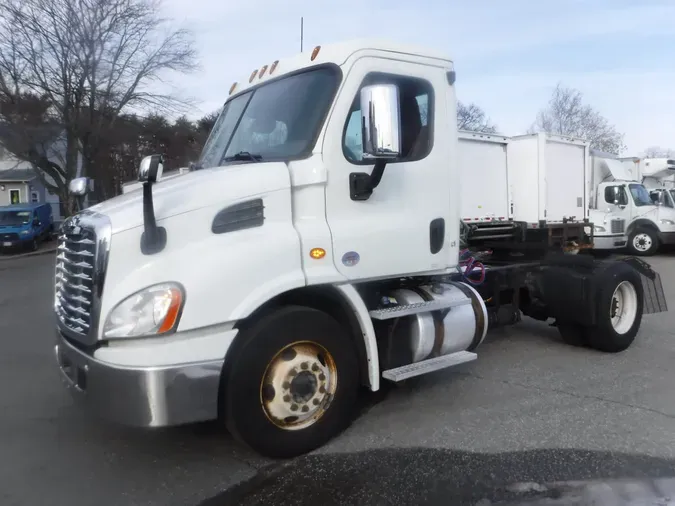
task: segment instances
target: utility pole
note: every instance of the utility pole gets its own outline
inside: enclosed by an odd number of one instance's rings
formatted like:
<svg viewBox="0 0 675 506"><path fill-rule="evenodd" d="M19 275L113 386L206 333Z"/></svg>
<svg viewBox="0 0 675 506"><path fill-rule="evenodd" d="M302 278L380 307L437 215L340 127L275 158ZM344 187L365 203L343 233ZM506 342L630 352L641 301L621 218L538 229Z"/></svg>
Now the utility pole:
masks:
<svg viewBox="0 0 675 506"><path fill-rule="evenodd" d="M301 53L303 52L304 32L304 17L301 17L300 30L300 47Z"/></svg>

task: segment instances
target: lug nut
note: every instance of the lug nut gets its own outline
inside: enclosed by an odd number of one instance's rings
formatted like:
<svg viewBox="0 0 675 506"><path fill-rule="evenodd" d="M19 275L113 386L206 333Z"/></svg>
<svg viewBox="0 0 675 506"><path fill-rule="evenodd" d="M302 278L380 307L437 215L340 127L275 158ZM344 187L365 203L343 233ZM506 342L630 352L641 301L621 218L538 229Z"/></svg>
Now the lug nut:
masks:
<svg viewBox="0 0 675 506"><path fill-rule="evenodd" d="M316 372L319 371L319 368L317 364L316 363L312 365L312 371Z"/></svg>
<svg viewBox="0 0 675 506"><path fill-rule="evenodd" d="M313 403L314 405L318 405L320 401L319 400L315 398L313 401Z"/></svg>
<svg viewBox="0 0 675 506"><path fill-rule="evenodd" d="M283 398L284 402L290 402L291 400L291 396L289 395L285 395Z"/></svg>
<svg viewBox="0 0 675 506"><path fill-rule="evenodd" d="M321 381L325 381L326 377L325 374L321 373L319 376L319 380Z"/></svg>
<svg viewBox="0 0 675 506"><path fill-rule="evenodd" d="M322 386L319 388L319 392L323 394L324 392L325 394L326 390L324 386Z"/></svg>
<svg viewBox="0 0 675 506"><path fill-rule="evenodd" d="M298 405L296 404L292 404L290 408L292 412L293 411L297 411L298 409Z"/></svg>
<svg viewBox="0 0 675 506"><path fill-rule="evenodd" d="M301 367L303 370L307 370L308 368L309 367L307 362L303 362L301 365Z"/></svg>
<svg viewBox="0 0 675 506"><path fill-rule="evenodd" d="M289 389L291 385L289 385L291 384L287 381L283 383L282 386L285 389Z"/></svg>
<svg viewBox="0 0 675 506"><path fill-rule="evenodd" d="M306 413L307 412L309 411L309 407L305 405L301 409L301 411Z"/></svg>

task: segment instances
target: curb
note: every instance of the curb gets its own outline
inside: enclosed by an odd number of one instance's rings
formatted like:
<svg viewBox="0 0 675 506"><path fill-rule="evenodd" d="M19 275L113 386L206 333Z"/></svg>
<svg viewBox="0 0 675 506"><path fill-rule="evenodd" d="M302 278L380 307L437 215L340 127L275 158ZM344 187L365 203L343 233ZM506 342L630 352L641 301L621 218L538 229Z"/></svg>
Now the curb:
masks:
<svg viewBox="0 0 675 506"><path fill-rule="evenodd" d="M8 262L14 260L19 260L30 257L44 255L56 252L57 247L55 245L42 250L20 254L12 256L0 256L0 264L4 262Z"/></svg>

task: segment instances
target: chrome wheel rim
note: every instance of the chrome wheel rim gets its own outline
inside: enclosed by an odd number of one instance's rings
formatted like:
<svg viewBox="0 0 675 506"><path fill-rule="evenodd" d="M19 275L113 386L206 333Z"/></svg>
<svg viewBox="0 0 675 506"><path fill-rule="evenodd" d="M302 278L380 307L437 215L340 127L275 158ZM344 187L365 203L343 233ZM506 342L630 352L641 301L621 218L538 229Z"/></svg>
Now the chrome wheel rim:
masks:
<svg viewBox="0 0 675 506"><path fill-rule="evenodd" d="M333 400L338 381L337 370L333 356L322 346L309 340L290 344L278 352L269 363L263 376L260 388L260 399L263 410L268 419L277 426L285 430L299 430L311 426L323 416Z"/></svg>
<svg viewBox="0 0 675 506"><path fill-rule="evenodd" d="M637 292L633 284L627 281L622 281L616 288L613 294L610 309L610 318L613 329L619 334L625 334L631 329L637 316L638 308L638 299Z"/></svg>

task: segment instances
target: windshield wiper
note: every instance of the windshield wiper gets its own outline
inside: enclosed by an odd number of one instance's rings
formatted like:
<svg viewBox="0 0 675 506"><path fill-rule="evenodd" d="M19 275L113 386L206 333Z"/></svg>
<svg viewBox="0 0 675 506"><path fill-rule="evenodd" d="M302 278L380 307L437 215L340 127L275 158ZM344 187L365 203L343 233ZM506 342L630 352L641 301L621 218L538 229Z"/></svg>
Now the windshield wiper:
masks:
<svg viewBox="0 0 675 506"><path fill-rule="evenodd" d="M262 161L262 156L258 154L253 154L247 151L241 151L231 156L223 158L225 162L238 161Z"/></svg>

